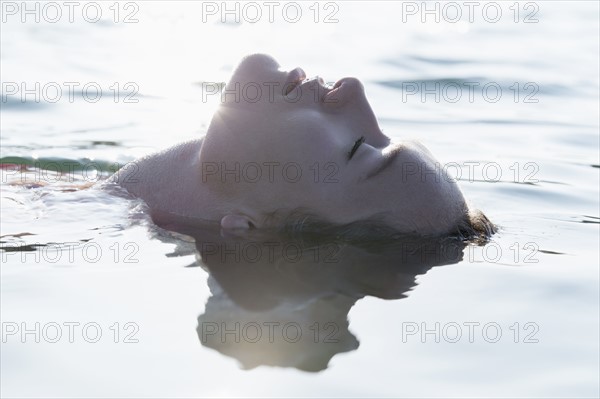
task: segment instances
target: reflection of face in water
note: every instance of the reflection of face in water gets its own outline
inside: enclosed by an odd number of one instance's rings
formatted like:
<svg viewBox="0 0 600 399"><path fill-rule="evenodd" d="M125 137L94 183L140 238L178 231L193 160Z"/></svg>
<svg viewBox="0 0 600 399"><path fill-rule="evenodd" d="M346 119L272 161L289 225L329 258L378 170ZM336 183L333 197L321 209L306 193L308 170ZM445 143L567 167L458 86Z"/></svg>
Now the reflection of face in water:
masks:
<svg viewBox="0 0 600 399"><path fill-rule="evenodd" d="M198 317L197 331L201 344L238 360L246 370L262 365L297 368L308 371L319 371L325 369L334 354L356 350L359 345L357 338L349 331L348 313L356 301L368 295L386 299L402 299L416 284L416 276L425 273L433 266L455 263L461 260L464 243L453 239L429 241L416 239L358 246L332 241L315 245L297 240L265 239L258 240L224 239L218 235L186 231L194 236L202 263L209 273L209 284L212 295L208 300L203 314Z"/></svg>

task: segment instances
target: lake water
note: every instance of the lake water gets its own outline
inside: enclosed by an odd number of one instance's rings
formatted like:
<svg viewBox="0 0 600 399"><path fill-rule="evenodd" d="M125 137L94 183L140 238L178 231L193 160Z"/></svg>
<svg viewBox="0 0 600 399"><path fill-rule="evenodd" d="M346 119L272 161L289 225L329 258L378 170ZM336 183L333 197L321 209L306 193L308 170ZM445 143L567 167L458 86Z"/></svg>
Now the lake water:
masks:
<svg viewBox="0 0 600 399"><path fill-rule="evenodd" d="M270 20L265 3L238 3L240 21L221 21L221 3L168 2L80 3L71 12L65 3L27 3L28 15L20 2L2 1L1 49L2 109L1 312L2 316L1 393L4 397L378 396L383 397L599 397L599 3L555 1L479 3L473 8L465 3L378 2L278 3ZM252 263L247 251L230 268L219 268L221 246L202 247L187 235L171 235L152 224L141 203L100 190L96 184L118 167L143 155L203 134L219 99L206 85L225 81L242 56L255 52L271 53L286 68L298 67L329 82L348 75L361 78L384 133L397 140L418 139L424 143L459 181L466 198L501 228L486 246L450 247L453 259L416 257L443 253L409 245L399 250L408 257L394 264L396 253L337 248L337 264L303 257L301 262ZM257 250L240 242L242 250Z"/></svg>

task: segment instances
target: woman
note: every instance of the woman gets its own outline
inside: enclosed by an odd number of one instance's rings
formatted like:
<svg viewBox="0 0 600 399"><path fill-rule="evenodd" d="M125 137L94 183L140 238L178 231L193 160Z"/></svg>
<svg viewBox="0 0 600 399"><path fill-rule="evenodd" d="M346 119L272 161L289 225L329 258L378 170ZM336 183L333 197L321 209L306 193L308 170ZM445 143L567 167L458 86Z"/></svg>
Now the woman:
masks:
<svg viewBox="0 0 600 399"><path fill-rule="evenodd" d="M111 179L148 204L155 219L166 220L177 218L218 222L224 231L240 233L251 229L266 230L339 231L352 235L390 234L394 232L423 235L449 235L457 233L469 237L485 237L493 232L493 226L481 212L469 209L458 185L442 171L431 154L423 145L413 142L394 144L381 131L360 82L354 78L343 78L332 87L325 87L321 78L307 79L303 70L281 71L278 63L271 56L256 54L243 59L222 93L222 102L215 114L204 138L184 143L142 159L125 167Z"/></svg>

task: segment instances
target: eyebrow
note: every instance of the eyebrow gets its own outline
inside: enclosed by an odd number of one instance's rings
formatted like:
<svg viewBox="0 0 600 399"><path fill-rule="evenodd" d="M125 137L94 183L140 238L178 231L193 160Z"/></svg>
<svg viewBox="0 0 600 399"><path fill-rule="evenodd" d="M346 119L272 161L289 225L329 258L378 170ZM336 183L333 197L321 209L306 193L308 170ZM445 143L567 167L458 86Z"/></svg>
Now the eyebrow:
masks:
<svg viewBox="0 0 600 399"><path fill-rule="evenodd" d="M387 154L386 154L382 163L372 172L367 175L366 180L372 178L379 174L391 166L391 165L399 154L403 149L401 146L397 146Z"/></svg>

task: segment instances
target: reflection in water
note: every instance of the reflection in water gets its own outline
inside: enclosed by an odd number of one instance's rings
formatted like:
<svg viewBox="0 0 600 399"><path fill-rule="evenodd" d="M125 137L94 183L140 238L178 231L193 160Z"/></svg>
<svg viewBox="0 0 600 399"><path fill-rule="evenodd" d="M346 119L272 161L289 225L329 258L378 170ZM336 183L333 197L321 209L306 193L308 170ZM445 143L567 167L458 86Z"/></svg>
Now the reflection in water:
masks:
<svg viewBox="0 0 600 399"><path fill-rule="evenodd" d="M224 238L215 230L186 228L169 224L168 228L194 237L201 264L209 273L209 287L212 294L198 320L197 332L201 344L238 360L244 369L251 369L261 365L292 367L307 371L324 371L333 355L358 349L359 341L349 329L348 313L357 300L369 295L385 299L401 299L416 285L416 276L427 272L431 267L456 263L461 260L466 243L452 238L430 240L409 238L385 242L350 244L332 240L289 239L260 237L256 239Z"/></svg>

